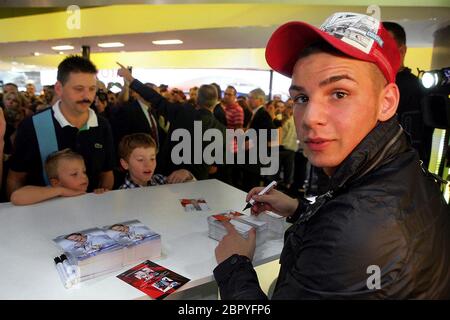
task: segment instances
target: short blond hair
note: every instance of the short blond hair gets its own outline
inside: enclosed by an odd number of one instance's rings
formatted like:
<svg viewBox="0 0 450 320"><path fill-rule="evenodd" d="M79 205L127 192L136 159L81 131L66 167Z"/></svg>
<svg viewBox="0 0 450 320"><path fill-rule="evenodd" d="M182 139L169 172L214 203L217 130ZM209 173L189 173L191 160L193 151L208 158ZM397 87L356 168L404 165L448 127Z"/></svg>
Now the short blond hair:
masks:
<svg viewBox="0 0 450 320"><path fill-rule="evenodd" d="M68 148L62 150L51 153L47 158L45 164L45 170L47 175L49 179L58 179L58 170L59 164L61 160L79 160L84 162L84 158L78 153L75 152Z"/></svg>

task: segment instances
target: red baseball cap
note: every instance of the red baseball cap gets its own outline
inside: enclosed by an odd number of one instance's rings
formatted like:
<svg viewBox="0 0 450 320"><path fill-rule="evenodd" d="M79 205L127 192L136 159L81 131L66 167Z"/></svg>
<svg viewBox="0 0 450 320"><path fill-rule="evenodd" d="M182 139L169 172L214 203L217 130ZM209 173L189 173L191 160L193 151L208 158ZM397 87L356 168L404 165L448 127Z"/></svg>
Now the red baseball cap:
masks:
<svg viewBox="0 0 450 320"><path fill-rule="evenodd" d="M323 40L346 55L356 59L374 63L381 71L389 83L395 83L396 74L400 66L400 54L396 43L393 38L378 20L370 16L356 13L340 12L332 15L318 28L306 23L298 21L289 22L279 27L272 35L268 42L265 54L267 62L272 69L291 78L294 66L300 54L305 48L314 43Z"/></svg>

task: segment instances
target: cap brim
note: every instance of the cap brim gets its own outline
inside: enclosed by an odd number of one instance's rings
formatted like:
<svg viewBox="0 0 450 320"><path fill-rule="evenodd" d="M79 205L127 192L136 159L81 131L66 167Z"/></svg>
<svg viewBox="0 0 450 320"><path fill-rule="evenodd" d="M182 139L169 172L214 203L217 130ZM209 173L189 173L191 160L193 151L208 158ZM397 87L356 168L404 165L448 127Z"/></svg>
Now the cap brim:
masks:
<svg viewBox="0 0 450 320"><path fill-rule="evenodd" d="M323 40L325 41L343 53L354 58L365 61L374 62L370 56L348 44L333 36L309 24L303 22L296 21L289 22L279 27L272 35L267 44L265 54L267 62L272 69L288 77L292 76L294 66L297 61L300 54L305 48L316 42Z"/></svg>

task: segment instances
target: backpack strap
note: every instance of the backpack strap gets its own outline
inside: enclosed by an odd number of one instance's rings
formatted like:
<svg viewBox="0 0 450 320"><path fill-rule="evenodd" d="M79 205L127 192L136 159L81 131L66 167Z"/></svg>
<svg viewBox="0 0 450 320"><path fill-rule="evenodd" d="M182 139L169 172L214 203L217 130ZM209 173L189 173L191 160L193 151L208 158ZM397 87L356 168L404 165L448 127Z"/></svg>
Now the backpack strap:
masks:
<svg viewBox="0 0 450 320"><path fill-rule="evenodd" d="M49 186L49 181L47 175L45 171L45 162L48 156L53 152L58 151L58 147L51 109L50 107L48 110L44 111L33 116L32 118L35 130L39 148L42 165L42 172L45 184Z"/></svg>

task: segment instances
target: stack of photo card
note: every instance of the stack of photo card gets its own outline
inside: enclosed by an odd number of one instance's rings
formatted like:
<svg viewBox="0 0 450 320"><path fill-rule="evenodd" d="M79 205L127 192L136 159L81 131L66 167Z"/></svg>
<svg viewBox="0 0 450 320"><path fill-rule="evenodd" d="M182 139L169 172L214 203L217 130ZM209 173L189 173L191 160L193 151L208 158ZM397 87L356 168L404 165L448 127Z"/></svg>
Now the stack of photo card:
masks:
<svg viewBox="0 0 450 320"><path fill-rule="evenodd" d="M138 289L154 299L163 299L174 292L190 280L164 267L150 261L146 261L128 270L117 276L120 279Z"/></svg>
<svg viewBox="0 0 450 320"><path fill-rule="evenodd" d="M123 266L123 246L107 235L102 229L96 228L89 229L57 237L53 241L64 250L64 252L68 258L69 263L77 267L80 281L84 281L111 271L119 269Z"/></svg>
<svg viewBox="0 0 450 320"><path fill-rule="evenodd" d="M69 264L75 266L78 271L79 280L82 281L90 279L121 268L124 266L148 259L158 258L161 254L161 236L142 224L137 220L133 220L106 226L102 229L98 228L92 228L85 230L59 236L53 240L64 252L68 258Z"/></svg>
<svg viewBox="0 0 450 320"><path fill-rule="evenodd" d="M286 227L285 217L279 215L270 211L265 211L256 216L256 219L262 220L267 222L268 224L269 231L270 231L276 236L283 236L285 231Z"/></svg>
<svg viewBox="0 0 450 320"><path fill-rule="evenodd" d="M147 227L138 220L133 220L102 227L104 228L102 229L113 239L124 246L123 253L124 253L124 257L123 261L124 265L128 265L138 263L138 262L156 258L161 256L161 236Z"/></svg>
<svg viewBox="0 0 450 320"><path fill-rule="evenodd" d="M186 212L190 212L199 211L201 212L210 211L210 209L208 205L204 199L200 198L201 199L180 199L180 202Z"/></svg>
<svg viewBox="0 0 450 320"><path fill-rule="evenodd" d="M257 246L265 242L267 238L268 232L268 223L265 221L257 219L254 217L245 215L239 212L230 210L222 213L210 216L207 218L208 222L209 232L208 234L210 238L220 241L228 233L221 221L229 221L234 227L238 232L241 235L245 238L248 238L248 234L251 228L255 228L256 232L256 244Z"/></svg>

